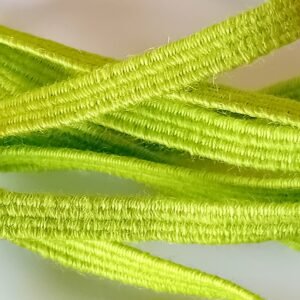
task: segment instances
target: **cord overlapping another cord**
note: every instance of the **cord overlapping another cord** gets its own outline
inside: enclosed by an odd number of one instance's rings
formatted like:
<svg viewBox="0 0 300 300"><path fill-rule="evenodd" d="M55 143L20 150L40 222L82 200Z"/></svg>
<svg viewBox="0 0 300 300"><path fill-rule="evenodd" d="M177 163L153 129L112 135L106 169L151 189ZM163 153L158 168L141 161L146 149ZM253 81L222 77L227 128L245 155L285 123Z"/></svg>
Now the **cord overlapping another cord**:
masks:
<svg viewBox="0 0 300 300"><path fill-rule="evenodd" d="M160 240L184 243L225 244L274 240L283 242L292 247L299 248L300 218L300 148L298 144L300 140L300 82L298 78L253 93L210 83L211 77L252 61L300 38L300 0L271 0L256 8L176 42L128 59L120 61L77 50L4 27L0 28L0 171L32 171L74 169L98 171L138 181L151 188L151 194L127 197L42 195L20 193L2 190L0 194L0 237L11 241L72 268L158 291L191 295L216 299L261 299L260 297L224 279L151 256L127 245L130 241Z"/></svg>

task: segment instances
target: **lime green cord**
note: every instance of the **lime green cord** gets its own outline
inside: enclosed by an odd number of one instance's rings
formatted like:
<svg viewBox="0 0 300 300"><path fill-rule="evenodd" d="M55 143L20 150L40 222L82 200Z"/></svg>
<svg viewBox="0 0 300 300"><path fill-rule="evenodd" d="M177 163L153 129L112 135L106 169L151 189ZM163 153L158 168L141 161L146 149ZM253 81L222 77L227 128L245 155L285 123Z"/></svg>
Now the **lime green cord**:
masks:
<svg viewBox="0 0 300 300"><path fill-rule="evenodd" d="M252 61L300 38L300 2L296 0L272 0L256 8L181 40L143 54L120 61L74 49L4 27L0 28L0 171L31 171L77 169L103 172L141 182L152 189L151 195L126 197L63 196L24 194L5 191L0 191L0 236L69 267L82 271L163 292L177 293L216 299L262 299L256 295L223 279L160 259L121 243L131 241L160 240L189 243L220 244L269 241L273 239L299 250L300 142L300 82L298 78L255 92L244 91L210 83L211 77Z"/></svg>
<svg viewBox="0 0 300 300"><path fill-rule="evenodd" d="M209 199L170 198L164 196L148 197L118 197L114 198L96 197L82 197L39 195L29 195L25 197L16 193L2 192L0 212L1 218L1 236L8 239L17 238L37 239L38 238L95 240L96 239L114 241L166 240L172 242L188 242L210 244L221 244L251 242L259 242L267 240L283 240L300 236L300 204L296 202L277 203L266 201L245 200L239 202L235 200L215 201Z"/></svg>
<svg viewBox="0 0 300 300"><path fill-rule="evenodd" d="M193 270L159 258L150 255L128 246L114 242L95 241L59 240L38 240L14 239L13 242L34 251L39 253L43 256L57 261L66 266L74 268L81 271L118 280L122 279L126 283L145 287L153 289L157 291L197 296L215 299L253 299L258 300L262 298L241 288L223 279L197 270Z"/></svg>
<svg viewBox="0 0 300 300"><path fill-rule="evenodd" d="M138 56L133 57L119 63L106 64L102 69L97 68L85 74L34 90L28 95L27 93L11 98L4 99L0 104L0 111L5 113L0 122L0 135L4 136L69 124L73 122L85 120L103 113L111 112L165 93L182 88L218 73L226 71L245 63L249 63L258 57L268 53L272 50L297 39L300 34L299 2L291 1L278 1L274 0L246 13L241 17L235 17L184 39ZM14 40L6 36L5 30L0 42L12 46ZM24 42L23 46L16 42L16 46L20 49L28 49L32 44ZM32 52L41 52L41 50L34 49L34 44Z"/></svg>

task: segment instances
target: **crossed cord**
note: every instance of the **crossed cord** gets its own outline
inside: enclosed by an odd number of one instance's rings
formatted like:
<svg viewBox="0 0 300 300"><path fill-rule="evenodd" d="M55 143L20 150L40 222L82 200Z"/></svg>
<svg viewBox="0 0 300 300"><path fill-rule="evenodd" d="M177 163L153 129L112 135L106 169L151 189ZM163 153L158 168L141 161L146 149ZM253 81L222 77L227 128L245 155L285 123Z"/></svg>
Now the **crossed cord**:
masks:
<svg viewBox="0 0 300 300"><path fill-rule="evenodd" d="M0 237L6 239L74 269L162 292L191 295L216 299L263 299L257 295L224 279L158 258L127 245L127 242L153 240L186 243L219 244L258 242L273 240L283 242L296 249L300 249L299 234L300 207L299 200L300 189L299 169L300 79L296 78L256 92L250 92L211 83L212 77L252 61L298 39L300 35L300 0L272 0L254 9L215 25L195 34L143 54L120 61L77 50L4 27L0 27L0 171L32 171L74 169L98 171L135 180L152 188L151 194L126 197L51 195L28 194L2 190L0 195Z"/></svg>

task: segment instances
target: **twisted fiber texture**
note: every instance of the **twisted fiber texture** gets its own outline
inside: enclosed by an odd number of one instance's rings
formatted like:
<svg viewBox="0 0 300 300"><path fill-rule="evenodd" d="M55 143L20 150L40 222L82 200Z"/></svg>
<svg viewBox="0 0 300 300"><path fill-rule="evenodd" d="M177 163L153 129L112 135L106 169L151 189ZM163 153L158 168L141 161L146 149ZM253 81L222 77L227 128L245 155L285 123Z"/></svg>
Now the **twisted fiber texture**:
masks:
<svg viewBox="0 0 300 300"><path fill-rule="evenodd" d="M132 241L157 240L186 243L223 244L277 240L299 250L299 200L300 188L299 169L300 79L296 78L256 92L249 92L210 83L210 79L220 73L248 63L300 37L300 0L272 0L256 8L179 41L128 59L120 61L77 50L4 27L0 28L0 171L33 171L71 169L98 171L139 181L152 189L143 196L126 197L41 195L17 193L1 190L0 195L0 236L69 267L86 272L163 292L177 293L216 299L261 299L260 297L226 280L197 270L193 270L142 252L123 243Z"/></svg>
<svg viewBox="0 0 300 300"><path fill-rule="evenodd" d="M252 200L239 203L235 200L219 201L215 202L207 199L187 200L183 198L168 198L164 196L151 197L117 198L46 196L41 195L37 197L30 195L23 197L15 193L3 192L0 211L1 215L1 235L6 238L15 237L40 238L49 237L55 239L96 239L125 241L153 240L160 239L178 242L193 242L210 244L221 243L255 242L267 239L286 239L299 235L299 224L300 206L297 202L273 203ZM231 235L227 234L230 229Z"/></svg>

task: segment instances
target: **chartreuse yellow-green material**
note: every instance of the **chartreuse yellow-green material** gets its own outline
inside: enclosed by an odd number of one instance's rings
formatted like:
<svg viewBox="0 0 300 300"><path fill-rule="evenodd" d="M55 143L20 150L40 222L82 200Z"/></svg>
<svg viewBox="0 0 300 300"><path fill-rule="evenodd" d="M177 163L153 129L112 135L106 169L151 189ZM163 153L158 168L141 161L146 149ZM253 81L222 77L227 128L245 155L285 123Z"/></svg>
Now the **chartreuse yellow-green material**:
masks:
<svg viewBox="0 0 300 300"><path fill-rule="evenodd" d="M280 241L293 248L300 250L300 77L257 91L245 91L212 83L210 79L221 73L246 64L300 38L300 0L271 0L254 9L203 30L181 40L121 61L78 50L1 26L0 31L0 171L86 170L103 172L141 182L151 189L143 196L80 196L19 193L0 189L0 238L6 239L69 267L126 283L159 291L217 299L263 299L257 295L224 279L162 259L128 246L125 242L155 240L185 243L220 244L270 241Z"/></svg>

